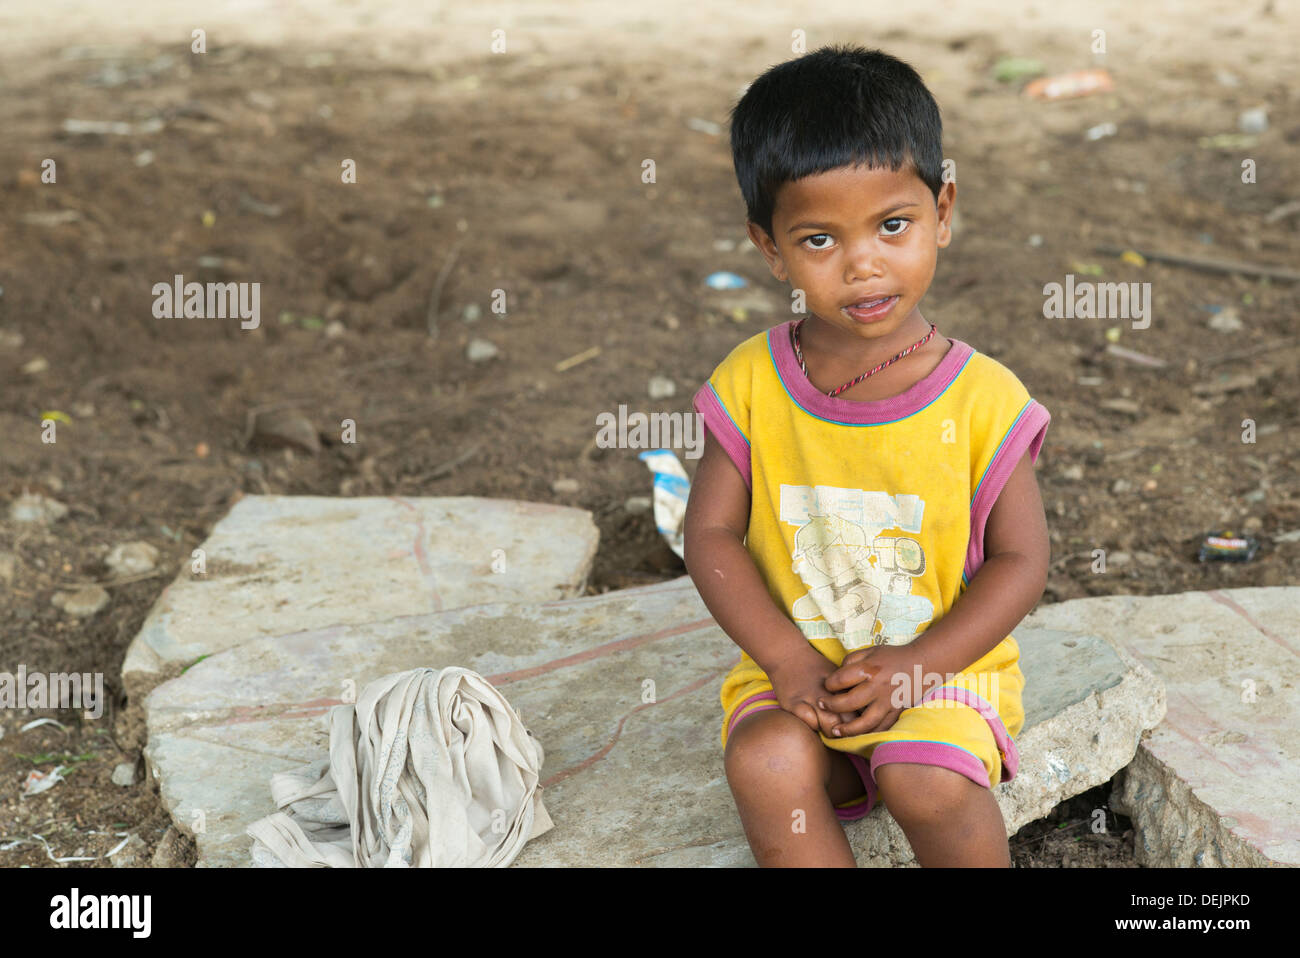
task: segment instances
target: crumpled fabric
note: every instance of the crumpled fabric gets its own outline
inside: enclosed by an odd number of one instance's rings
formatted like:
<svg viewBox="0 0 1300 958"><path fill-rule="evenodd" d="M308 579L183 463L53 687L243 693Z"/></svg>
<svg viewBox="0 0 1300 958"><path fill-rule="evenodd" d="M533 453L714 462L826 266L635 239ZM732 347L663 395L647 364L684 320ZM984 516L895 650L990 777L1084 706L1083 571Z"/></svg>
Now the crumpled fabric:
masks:
<svg viewBox="0 0 1300 958"><path fill-rule="evenodd" d="M542 747L503 696L476 671L451 666L441 670L422 668L386 676L366 685L354 705L335 706L329 716L330 757L271 777L271 792L278 811L248 826L254 865L264 867L506 867L516 858L525 843L554 827L541 798Z"/></svg>

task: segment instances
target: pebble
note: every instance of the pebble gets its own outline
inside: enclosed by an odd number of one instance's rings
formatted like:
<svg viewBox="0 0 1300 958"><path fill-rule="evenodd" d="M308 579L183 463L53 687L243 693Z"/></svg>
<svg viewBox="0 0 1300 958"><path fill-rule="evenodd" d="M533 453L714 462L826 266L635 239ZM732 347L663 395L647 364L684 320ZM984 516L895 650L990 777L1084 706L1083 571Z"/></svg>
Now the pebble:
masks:
<svg viewBox="0 0 1300 958"><path fill-rule="evenodd" d="M650 511L653 502L649 496L632 496L625 499L624 508L628 513L637 514Z"/></svg>
<svg viewBox="0 0 1300 958"><path fill-rule="evenodd" d="M1082 466L1077 464L1073 464L1064 468L1061 474L1063 479L1072 480L1082 480L1084 475L1084 471Z"/></svg>
<svg viewBox="0 0 1300 958"><path fill-rule="evenodd" d="M254 420L251 439L260 444L276 447L296 447L313 454L318 453L321 447L318 433L310 421L300 414L289 409L259 411Z"/></svg>
<svg viewBox="0 0 1300 958"><path fill-rule="evenodd" d="M155 568L159 555L158 550L149 543L138 541L117 545L108 555L104 562L115 575L126 576L149 572Z"/></svg>
<svg viewBox="0 0 1300 958"><path fill-rule="evenodd" d="M1120 494L1129 491L1131 488L1131 483L1124 479L1120 478L1115 480L1110 489L1112 494Z"/></svg>
<svg viewBox="0 0 1300 958"><path fill-rule="evenodd" d="M557 494L573 494L579 491L580 486L577 480L570 478L558 478L552 484L552 490Z"/></svg>
<svg viewBox="0 0 1300 958"><path fill-rule="evenodd" d="M1258 517L1252 516L1245 519L1242 525L1244 531L1249 533L1259 531L1262 527L1262 520Z"/></svg>
<svg viewBox="0 0 1300 958"><path fill-rule="evenodd" d="M101 586L91 585L69 592L56 592L50 601L52 605L70 615L80 618L92 617L109 603L109 594Z"/></svg>
<svg viewBox="0 0 1300 958"><path fill-rule="evenodd" d="M1141 406L1136 402L1129 399L1116 398L1103 401L1100 405L1102 409L1137 416L1141 414Z"/></svg>
<svg viewBox="0 0 1300 958"><path fill-rule="evenodd" d="M147 846L138 834L133 834L128 837L127 842L118 852L111 857L110 861L115 868L142 868L148 866L147 851Z"/></svg>
<svg viewBox="0 0 1300 958"><path fill-rule="evenodd" d="M481 310L477 303L470 303L465 306L462 312L462 317L465 322L475 322L481 317Z"/></svg>
<svg viewBox="0 0 1300 958"><path fill-rule="evenodd" d="M117 785L125 787L136 784L136 773L137 763L133 762L125 762L116 765L112 773L112 782Z"/></svg>
<svg viewBox="0 0 1300 958"><path fill-rule="evenodd" d="M24 494L11 502L9 512L10 519L19 522L52 522L64 517L69 511L66 505L38 494Z"/></svg>
<svg viewBox="0 0 1300 958"><path fill-rule="evenodd" d="M672 379L664 376L656 375L649 380L648 389L649 397L654 400L668 398L674 396L676 391L676 384Z"/></svg>
<svg viewBox="0 0 1300 958"><path fill-rule="evenodd" d="M331 339L338 338L344 335L346 328L345 324L336 319L328 322L324 330L325 336Z"/></svg>
<svg viewBox="0 0 1300 958"><path fill-rule="evenodd" d="M1107 554L1106 561L1107 566L1114 566L1118 567L1126 565L1131 561L1131 557L1129 553L1121 551L1118 551Z"/></svg>
<svg viewBox="0 0 1300 958"><path fill-rule="evenodd" d="M1244 325L1238 316L1234 307L1228 307L1215 314L1208 322L1209 327L1219 332L1233 332L1240 331Z"/></svg>
<svg viewBox="0 0 1300 958"><path fill-rule="evenodd" d="M1268 129L1267 107L1258 107L1242 112L1239 116L1239 129L1245 134L1260 134Z"/></svg>
<svg viewBox="0 0 1300 958"><path fill-rule="evenodd" d="M491 359L500 354L497 346L489 340L478 338L470 339L466 353L468 359L472 362L483 362Z"/></svg>

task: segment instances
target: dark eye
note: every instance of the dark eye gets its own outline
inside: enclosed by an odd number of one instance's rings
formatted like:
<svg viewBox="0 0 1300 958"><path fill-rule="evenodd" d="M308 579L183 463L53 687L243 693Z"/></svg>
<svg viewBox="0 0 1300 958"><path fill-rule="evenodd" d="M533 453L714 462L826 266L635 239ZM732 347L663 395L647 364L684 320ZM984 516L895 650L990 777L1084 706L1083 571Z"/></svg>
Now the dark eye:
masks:
<svg viewBox="0 0 1300 958"><path fill-rule="evenodd" d="M822 233L820 234L814 234L801 240L801 245L805 245L809 249L815 251L821 251L830 248L828 245L818 245L808 246L809 240L815 240L821 238L830 239L829 234Z"/></svg>
<svg viewBox="0 0 1300 958"><path fill-rule="evenodd" d="M891 222L896 222L904 224L910 223L910 219L894 217L884 221L885 225ZM891 236L897 236L905 232L905 228L899 230L896 232L887 232L886 235Z"/></svg>

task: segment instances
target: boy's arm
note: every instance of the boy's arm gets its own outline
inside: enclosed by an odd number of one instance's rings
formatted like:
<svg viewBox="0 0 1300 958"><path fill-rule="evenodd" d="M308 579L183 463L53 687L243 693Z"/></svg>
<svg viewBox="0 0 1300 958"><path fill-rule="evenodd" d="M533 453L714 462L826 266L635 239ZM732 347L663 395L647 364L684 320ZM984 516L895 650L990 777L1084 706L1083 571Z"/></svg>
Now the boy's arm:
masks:
<svg viewBox="0 0 1300 958"><path fill-rule="evenodd" d="M748 526L751 498L746 482L712 434L707 432L704 449L690 488L684 524L684 559L687 569L708 610L730 638L770 676L780 662L790 656L805 653L810 647L804 635L774 602L743 542Z"/></svg>
<svg viewBox="0 0 1300 958"><path fill-rule="evenodd" d="M911 643L922 664L924 672L945 675L961 672L999 644L1035 606L1046 586L1050 555L1050 544L1044 511L1030 455L1027 450L1001 491L991 511L985 529L985 560L965 591L946 615Z"/></svg>

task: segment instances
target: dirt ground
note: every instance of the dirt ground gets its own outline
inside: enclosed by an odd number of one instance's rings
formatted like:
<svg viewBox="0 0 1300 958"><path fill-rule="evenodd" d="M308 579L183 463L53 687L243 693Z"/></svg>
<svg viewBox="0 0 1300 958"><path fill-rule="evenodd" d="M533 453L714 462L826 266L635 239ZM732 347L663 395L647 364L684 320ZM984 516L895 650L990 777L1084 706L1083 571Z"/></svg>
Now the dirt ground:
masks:
<svg viewBox="0 0 1300 958"><path fill-rule="evenodd" d="M170 824L153 784L112 785L113 766L136 760L144 742L118 682L123 654L159 593L241 494L487 496L563 503L591 510L602 533L591 593L675 577L686 571L627 498L650 494L650 476L633 451L595 447L595 415L619 408L689 412L692 393L737 342L784 320L785 294L748 244L726 139L726 115L744 82L789 55L790 29L809 28L809 47L846 39L880 46L917 66L944 109L946 154L957 162L958 224L922 309L941 330L1006 363L1053 416L1037 468L1055 553L1044 604L1080 597L1297 583L1300 516L1294 438L1299 400L1296 284L1100 255L1097 244L1291 267L1300 260L1300 214L1268 215L1297 197L1290 172L1300 168L1299 95L1285 80L1296 13L1264 4L1190 3L1158 33L1126 4L1097 5L1098 14L989 15L974 3L938 26L894 20L868 31L838 3L813 24L766 10L741 22L665 3L675 17L616 21L607 8L503 5L514 53L488 53L489 14L441 7L446 29L339 1L298 22L301 4L250 4L264 19L226 13L193 20L155 3L136 19L60 20L77 5L18 3L0 17L0 503L0 552L13 554L12 576L0 561L0 670L104 672L111 695L104 719L79 722L71 712L0 712L0 865L110 866L104 852L137 835L113 860L148 865ZM1108 812L1103 835L1089 827L1110 789L1101 785L1011 839L1018 867L1134 866L1129 822ZM1098 319L1044 320L1043 286L1066 275L1153 284L1151 328ZM188 280L261 283L261 326L245 331L236 320L154 318L152 287L179 272ZM1052 73L1106 65L1115 91L1056 104L1031 101L991 71L1002 56L1038 57ZM249 413L274 406L302 413L323 441L318 454L245 445ZM1198 563L1197 547L1207 531L1248 531L1263 544L1251 563ZM155 572L116 579L102 562L113 545L140 539L161 551ZM11 522L7 505L26 490L64 502L70 513L50 525ZM110 592L107 608L75 620L51 604L56 591L94 582ZM1270 126L1246 144L1201 139L1237 133L1240 112L1266 104ZM721 269L749 279L747 313L702 280ZM18 797L26 774L62 765L67 781L32 799ZM123 135L65 133L68 118L147 124ZM1107 328L1119 326L1118 346L1166 361L1159 369L1108 352ZM491 340L500 355L480 364L466 359L469 338ZM168 837L158 863L192 863L192 850ZM51 409L65 413L54 444L42 443L40 420ZM674 397L647 399L652 375L674 379ZM1090 54L1090 28L1108 28L1112 53ZM190 27L208 25L208 52L190 53ZM18 730L35 715L53 715L68 726ZM599 355L560 371L557 364L595 345ZM1083 131L1109 121L1116 134L1089 142ZM339 442L341 420L357 422L357 443ZM1257 183L1240 182L1242 158L1257 162ZM1107 550L1110 571L1092 572L1092 550ZM1229 311L1241 320L1235 332L1209 326ZM656 160L657 183L641 183L642 159ZM345 158L356 159L357 183L339 182ZM43 159L56 159L57 183L41 183ZM492 312L492 290L505 289L507 314ZM1244 419L1256 422L1256 443L1242 443ZM554 492L559 478L577 480L577 492Z"/></svg>

